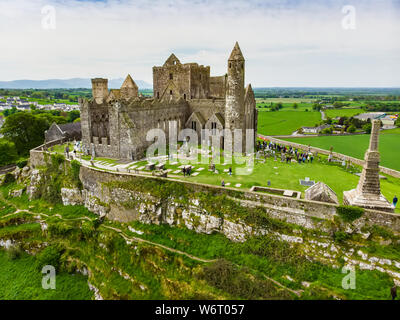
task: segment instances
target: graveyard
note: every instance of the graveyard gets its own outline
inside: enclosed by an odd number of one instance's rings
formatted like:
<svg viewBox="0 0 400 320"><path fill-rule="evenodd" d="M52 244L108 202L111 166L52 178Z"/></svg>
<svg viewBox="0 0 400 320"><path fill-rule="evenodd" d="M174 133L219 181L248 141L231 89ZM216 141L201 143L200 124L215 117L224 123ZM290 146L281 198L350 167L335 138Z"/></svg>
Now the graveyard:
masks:
<svg viewBox="0 0 400 320"><path fill-rule="evenodd" d="M224 158L222 149L214 158L210 149L205 157L200 148L196 150L191 150L190 155L185 152L181 151L174 155L158 156L138 161L120 161L115 159L96 157L91 160L91 156L82 154L78 152L76 158L83 165L100 170L130 174L136 174L167 177L173 179L220 186L224 183L224 187L249 191L264 192L273 194L284 195L285 191L301 192L300 198L304 199L305 191L315 183L322 182L331 188L336 194L340 203L343 204L343 191L354 189L359 180L362 167L354 164L348 164L338 160L328 161L328 156L320 154L316 156L313 162L298 163L294 161L289 163L271 155L259 153L248 156L234 156L230 162ZM383 195L390 200L396 195L400 195L400 179L381 173L381 187ZM66 144L54 147L50 152L64 154ZM182 173L184 167L192 169L190 175ZM280 189L278 193L273 190L268 191L268 189ZM230 166L232 170L232 175L228 174ZM265 190L255 188L253 187L265 187ZM400 214L400 207L395 211Z"/></svg>

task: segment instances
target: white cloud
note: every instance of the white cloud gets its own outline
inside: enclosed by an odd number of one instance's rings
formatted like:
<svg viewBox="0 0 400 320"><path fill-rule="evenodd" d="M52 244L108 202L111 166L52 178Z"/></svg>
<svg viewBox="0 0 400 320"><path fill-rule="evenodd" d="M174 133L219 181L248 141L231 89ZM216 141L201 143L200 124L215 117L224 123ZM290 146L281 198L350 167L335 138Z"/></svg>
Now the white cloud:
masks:
<svg viewBox="0 0 400 320"><path fill-rule="evenodd" d="M400 43L398 36L400 29L400 8L396 2L384 1L375 4L371 1L353 1L356 12L356 30L344 30L341 25L343 3L321 1L318 5L302 1L211 1L193 1L185 0L167 1L155 0L93 2L87 1L57 1L1 0L0 5L0 80L87 77L101 76L111 78L122 77L129 73L135 78L152 82L152 65L161 65L172 51L184 62L196 62L211 66L212 75L223 74L226 70L226 61L235 41L239 41L247 62L246 80L257 86L400 86ZM41 8L45 5L53 5L56 9L56 30L44 30L41 26Z"/></svg>

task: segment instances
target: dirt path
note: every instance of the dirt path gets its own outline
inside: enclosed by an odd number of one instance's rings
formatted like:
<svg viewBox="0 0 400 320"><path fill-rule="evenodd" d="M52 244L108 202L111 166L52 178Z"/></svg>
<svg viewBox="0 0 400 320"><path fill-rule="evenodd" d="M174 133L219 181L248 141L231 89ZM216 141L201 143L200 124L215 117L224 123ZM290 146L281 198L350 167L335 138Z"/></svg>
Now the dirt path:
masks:
<svg viewBox="0 0 400 320"><path fill-rule="evenodd" d="M101 227L111 230L118 233L121 236L127 241L134 241L144 243L161 248L168 251L178 254L183 255L193 260L198 261L204 263L212 263L217 261L217 259L206 259L195 256L183 251L178 250L164 245L140 238L136 237L131 237L125 234L122 230L115 227L108 226L102 225ZM29 210L23 210L19 209L12 203L8 202L0 193L0 199L17 210L13 213L8 214L0 218L4 218L12 216L17 214L23 212L30 214L34 216L43 216L48 218L51 217L56 217L63 221L83 220L94 221L88 217L68 218L63 217L59 214L50 215L43 213L36 213ZM279 282L263 274L263 277L267 280L299 297L301 296L301 290L296 291L285 286ZM238 268L242 266L235 264Z"/></svg>
<svg viewBox="0 0 400 320"><path fill-rule="evenodd" d="M179 250L168 247L164 245L147 240L141 238L135 237L130 237L127 235L121 230L117 228L109 226L102 226L102 227L115 231L121 235L125 240L132 241L141 242L160 247L168 251L176 253L182 255L184 255L193 260L199 261L205 263L211 263L217 261L216 259L212 259L212 260L200 258L187 253Z"/></svg>

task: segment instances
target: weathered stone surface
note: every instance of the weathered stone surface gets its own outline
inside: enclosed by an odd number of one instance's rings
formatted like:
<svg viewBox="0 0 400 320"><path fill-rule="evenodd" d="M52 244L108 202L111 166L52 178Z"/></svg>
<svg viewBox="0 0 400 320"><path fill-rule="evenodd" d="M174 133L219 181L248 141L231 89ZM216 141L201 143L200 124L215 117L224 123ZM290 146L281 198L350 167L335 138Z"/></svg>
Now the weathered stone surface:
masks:
<svg viewBox="0 0 400 320"><path fill-rule="evenodd" d="M250 84L245 88L245 61L237 42L228 61L227 70L228 76L210 77L210 67L192 63L182 64L176 56L172 54L162 66L153 67L153 84L154 98L138 96L137 86L129 75L119 90L108 90L108 79L92 79L92 90L93 100L80 99L82 142L86 153L101 156L123 159L142 159L151 142L146 139L147 134L150 129L162 129L165 133L168 144L170 131L178 132L185 128L195 129L200 139L201 129L241 129L240 139L234 138L235 143L241 142L241 148L246 143L245 134L246 129L257 129L257 111L254 93ZM257 138L254 130L254 140Z"/></svg>
<svg viewBox="0 0 400 320"><path fill-rule="evenodd" d="M13 173L16 180L18 180L21 174L22 170L18 167L17 166Z"/></svg>
<svg viewBox="0 0 400 320"><path fill-rule="evenodd" d="M309 188L305 191L305 199L315 201L330 203L339 204L339 202L336 194L330 187L320 181Z"/></svg>
<svg viewBox="0 0 400 320"><path fill-rule="evenodd" d="M38 187L40 183L43 178L41 172L38 170L36 169L31 171L30 185L27 186L27 192L26 190L29 200L31 200L37 198L38 194Z"/></svg>
<svg viewBox="0 0 400 320"><path fill-rule="evenodd" d="M21 177L24 179L27 178L30 174L30 167L26 166L22 169Z"/></svg>
<svg viewBox="0 0 400 320"><path fill-rule="evenodd" d="M9 192L9 196L14 197L21 197L23 193L24 189L22 188L23 189L10 190Z"/></svg>
<svg viewBox="0 0 400 320"><path fill-rule="evenodd" d="M64 206L69 205L75 206L76 205L81 205L84 203L81 192L78 188L62 188L61 191L61 195Z"/></svg>

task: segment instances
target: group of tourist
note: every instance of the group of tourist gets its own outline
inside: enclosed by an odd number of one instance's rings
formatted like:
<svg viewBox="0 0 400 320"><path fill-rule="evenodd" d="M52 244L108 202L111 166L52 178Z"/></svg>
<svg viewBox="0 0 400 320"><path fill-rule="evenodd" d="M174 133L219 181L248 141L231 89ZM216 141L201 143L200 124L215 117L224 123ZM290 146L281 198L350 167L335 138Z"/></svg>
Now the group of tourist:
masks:
<svg viewBox="0 0 400 320"><path fill-rule="evenodd" d="M313 163L314 155L310 151L310 147L308 152L300 152L297 148L293 148L292 146L288 147L284 145L281 145L276 143L264 141L257 141L256 148L257 152L263 151L263 153L268 152L272 153L276 160L276 153L280 153L282 162L291 163L295 159L298 164L309 162L307 163Z"/></svg>
<svg viewBox="0 0 400 320"><path fill-rule="evenodd" d="M73 153L73 158L76 159L77 153L77 152L81 150L81 142L79 141L75 141L73 142L73 146L74 146L72 151ZM70 159L70 151L71 153L70 146L70 145L69 142L65 148L64 152L67 159Z"/></svg>

